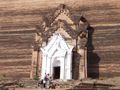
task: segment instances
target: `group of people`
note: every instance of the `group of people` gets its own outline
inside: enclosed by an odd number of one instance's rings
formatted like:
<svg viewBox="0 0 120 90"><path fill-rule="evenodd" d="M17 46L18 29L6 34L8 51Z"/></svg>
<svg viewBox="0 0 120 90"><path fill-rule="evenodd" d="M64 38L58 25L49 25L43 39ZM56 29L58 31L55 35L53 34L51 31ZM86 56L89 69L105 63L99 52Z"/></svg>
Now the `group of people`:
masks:
<svg viewBox="0 0 120 90"><path fill-rule="evenodd" d="M42 78L39 82L40 87L43 88L50 88L52 84L52 78L49 74L45 74L45 76L43 80Z"/></svg>

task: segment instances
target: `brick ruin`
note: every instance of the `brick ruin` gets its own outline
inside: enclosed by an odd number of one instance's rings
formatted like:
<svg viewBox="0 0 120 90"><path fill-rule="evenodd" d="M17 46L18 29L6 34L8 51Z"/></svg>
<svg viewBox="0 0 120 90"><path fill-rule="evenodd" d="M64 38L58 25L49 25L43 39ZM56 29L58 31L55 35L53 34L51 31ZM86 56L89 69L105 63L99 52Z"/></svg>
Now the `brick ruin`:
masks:
<svg viewBox="0 0 120 90"><path fill-rule="evenodd" d="M53 15L54 16L50 16L49 20L51 20L52 21L43 21L40 26L37 27L36 41L34 46L32 62L32 68L30 77L32 78L36 76L41 77L41 69L46 67L42 67L43 57L42 59L42 54L43 54L40 48L41 48L47 45L50 41L51 35L52 37L54 33L57 33L62 35L66 42L72 46L73 46L72 55L72 66L71 64L72 72L72 79L83 79L87 78L87 46L88 30L89 25L86 19L82 16L80 16L78 21L75 20L75 18L70 12L67 7L63 4L61 4L56 10ZM48 24L47 24L48 22L52 22ZM46 61L47 62L50 60ZM51 19L52 17L52 20Z"/></svg>
<svg viewBox="0 0 120 90"><path fill-rule="evenodd" d="M33 67L31 67L31 63L35 60L37 61L40 56L38 58L37 51L40 43L36 41L42 41L38 38L40 38L41 31L44 26L49 27L49 26L54 19L55 18L54 16L56 9L60 9L62 7L57 7L62 3L64 3L67 7L71 14L74 18L73 20L77 25L79 22L81 18L83 22L84 21L84 17L90 25L86 28L90 31L87 32L87 75L88 78L106 78L119 77L120 75L120 42L120 17L119 19L120 13L120 4L119 0L113 1L115 0L86 0L88 1L80 0L60 0L59 2L56 0L52 0L50 3L49 0L45 0L45 2L42 2L38 0L14 0L10 1L2 0L0 4L0 78L27 79L29 79L31 74L29 73L33 72L33 76L37 75L36 68L36 62L33 63ZM70 35L74 34L74 32L66 32ZM85 38L83 38L83 42L80 44L84 43ZM53 32L55 28L56 27L53 27ZM50 33L46 31L46 33L44 34ZM42 39L45 39L44 35L42 34L44 38ZM31 68L33 68L33 71L31 71ZM74 77L80 77L78 76L74 75L76 76ZM82 28L79 30L83 30ZM72 38L74 38L73 35ZM45 41L47 40L42 40Z"/></svg>

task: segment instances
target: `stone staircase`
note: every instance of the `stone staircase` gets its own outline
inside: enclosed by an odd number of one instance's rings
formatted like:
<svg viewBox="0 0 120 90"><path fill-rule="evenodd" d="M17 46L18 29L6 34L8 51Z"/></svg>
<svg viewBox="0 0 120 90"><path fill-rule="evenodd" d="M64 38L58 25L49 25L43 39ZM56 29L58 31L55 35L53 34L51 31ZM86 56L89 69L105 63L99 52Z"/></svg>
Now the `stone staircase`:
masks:
<svg viewBox="0 0 120 90"><path fill-rule="evenodd" d="M78 84L79 81L71 80L73 81L64 81L54 80L53 83L57 86L54 88L61 89L59 88L67 89L71 88Z"/></svg>
<svg viewBox="0 0 120 90"><path fill-rule="evenodd" d="M93 81L87 81L73 80L67 81L53 80L53 85L54 83L55 87L53 90L120 90L120 88L116 87L115 85L102 83ZM20 88L21 87L22 88L18 90L24 89L27 90L31 89L29 90L35 90L41 87L38 87L38 81L34 80L23 80L25 81L20 81L16 84L20 87L17 87Z"/></svg>
<svg viewBox="0 0 120 90"><path fill-rule="evenodd" d="M56 85L56 89L60 90L58 89L69 90L120 90L120 89L116 88L113 88L116 86L109 84L98 83L94 82L95 83L91 82L87 82L72 80L74 81L66 81L68 82L60 81L54 81L54 82Z"/></svg>
<svg viewBox="0 0 120 90"><path fill-rule="evenodd" d="M104 85L100 84L88 83L81 83L77 85L71 89L67 89L70 90L109 90L110 85Z"/></svg>

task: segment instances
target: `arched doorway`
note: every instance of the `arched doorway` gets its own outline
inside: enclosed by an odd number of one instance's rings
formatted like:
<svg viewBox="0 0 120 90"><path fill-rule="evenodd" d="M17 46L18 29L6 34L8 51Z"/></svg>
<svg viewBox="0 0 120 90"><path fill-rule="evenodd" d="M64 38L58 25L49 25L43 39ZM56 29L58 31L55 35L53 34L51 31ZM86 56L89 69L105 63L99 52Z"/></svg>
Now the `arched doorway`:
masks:
<svg viewBox="0 0 120 90"><path fill-rule="evenodd" d="M50 74L53 78L54 79L68 80L72 79L72 71L71 73L72 69L71 71L72 67L72 52L73 46L71 46L67 43L66 42L62 37L60 34L54 34L52 37L52 38L48 44L48 45L42 48L41 48L43 55L42 53L43 58L42 56L43 59L42 66L41 78L44 78L45 77L45 73L48 74Z"/></svg>
<svg viewBox="0 0 120 90"><path fill-rule="evenodd" d="M55 60L53 63L53 79L60 79L60 71L61 67L60 66L60 61L59 60Z"/></svg>

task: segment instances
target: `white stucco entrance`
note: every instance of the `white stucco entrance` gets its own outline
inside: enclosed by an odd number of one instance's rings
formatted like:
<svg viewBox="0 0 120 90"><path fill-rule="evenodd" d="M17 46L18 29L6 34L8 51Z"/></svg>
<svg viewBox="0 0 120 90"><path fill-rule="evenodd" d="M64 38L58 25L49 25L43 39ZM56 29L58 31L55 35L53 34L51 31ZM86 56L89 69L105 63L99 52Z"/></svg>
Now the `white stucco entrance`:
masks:
<svg viewBox="0 0 120 90"><path fill-rule="evenodd" d="M43 79L45 76L45 74L50 74L54 79L67 80L73 79L72 78L72 52L73 46L71 46L67 43L65 41L63 37L59 34L53 34L53 37L52 35L51 39L45 47L41 48L42 54L42 67L41 78Z"/></svg>

